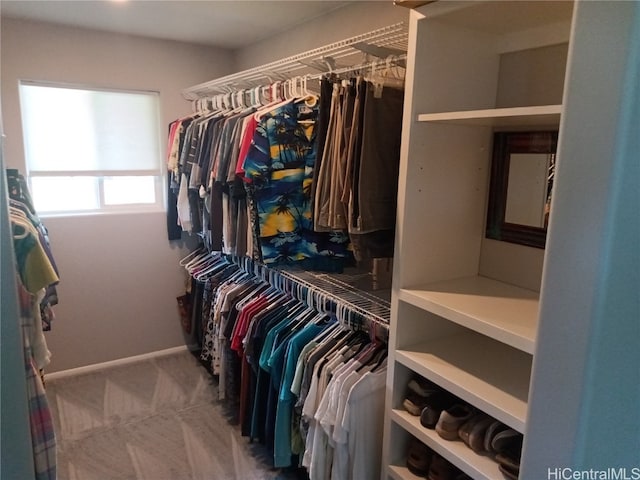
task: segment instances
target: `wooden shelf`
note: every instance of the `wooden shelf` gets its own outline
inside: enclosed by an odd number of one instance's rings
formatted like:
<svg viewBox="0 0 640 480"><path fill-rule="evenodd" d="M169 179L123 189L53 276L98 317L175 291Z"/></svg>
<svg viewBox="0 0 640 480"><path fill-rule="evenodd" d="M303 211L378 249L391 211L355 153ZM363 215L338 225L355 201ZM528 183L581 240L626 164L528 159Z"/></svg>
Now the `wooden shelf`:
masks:
<svg viewBox="0 0 640 480"><path fill-rule="evenodd" d="M422 122L445 123L465 125L498 126L510 127L540 125L540 126L559 125L562 105L548 105L544 106L539 106L504 108L479 110L418 114L418 121Z"/></svg>
<svg viewBox="0 0 640 480"><path fill-rule="evenodd" d="M539 306L539 293L480 276L473 276L429 284L421 287L400 289L399 299L499 341L530 354L534 352L537 330Z"/></svg>
<svg viewBox="0 0 640 480"><path fill-rule="evenodd" d="M523 433L525 427L532 356L507 346L477 333L467 331L397 350L396 360L408 368L432 381L493 417Z"/></svg>
<svg viewBox="0 0 640 480"><path fill-rule="evenodd" d="M477 480L495 480L503 477L499 471L497 463L487 456L478 455L464 444L461 440L449 441L443 439L433 430L427 429L420 424L419 417L413 416L403 410L394 409L391 413L391 420L420 440L433 450L472 477ZM400 474L397 478L406 480L416 478L405 468L394 466L394 473Z"/></svg>

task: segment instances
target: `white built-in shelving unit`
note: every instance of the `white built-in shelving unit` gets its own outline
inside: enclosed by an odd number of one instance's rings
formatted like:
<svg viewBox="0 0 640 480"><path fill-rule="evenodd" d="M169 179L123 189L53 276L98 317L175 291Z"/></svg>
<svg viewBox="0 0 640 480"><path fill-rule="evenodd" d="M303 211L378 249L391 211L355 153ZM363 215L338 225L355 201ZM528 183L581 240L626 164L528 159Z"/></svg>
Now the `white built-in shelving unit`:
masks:
<svg viewBox="0 0 640 480"><path fill-rule="evenodd" d="M406 469L406 450L410 437L415 437L475 479L502 479L495 460L475 453L460 441L445 441L402 408L407 381L417 373L516 430L526 434L529 388L538 327L541 277L545 250L484 239L493 133L497 131L558 129L561 121L564 78L573 11L573 2L466 2L446 1L432 3L411 12L405 111L401 157L399 209L392 305L391 345L385 438L386 478L403 479L417 478Z"/></svg>
<svg viewBox="0 0 640 480"><path fill-rule="evenodd" d="M400 480L416 479L406 466L407 449L413 436L475 479L504 479L492 457L476 454L461 441L445 441L402 407L409 379L418 374L525 435L520 480L540 480L566 466L572 471L626 466L628 473L640 463L637 432L640 428L638 321L640 317L639 282L638 161L640 110L640 49L640 3L623 1L468 1L442 0L411 10L392 297L382 478ZM485 238L493 134L497 131L560 131L546 248L540 249Z"/></svg>

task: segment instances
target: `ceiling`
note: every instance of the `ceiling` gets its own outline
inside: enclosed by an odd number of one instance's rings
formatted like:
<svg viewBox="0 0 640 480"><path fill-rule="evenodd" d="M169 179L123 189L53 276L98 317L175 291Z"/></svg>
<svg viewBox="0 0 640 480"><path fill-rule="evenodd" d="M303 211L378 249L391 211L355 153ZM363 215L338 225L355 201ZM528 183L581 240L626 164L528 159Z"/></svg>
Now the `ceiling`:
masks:
<svg viewBox="0 0 640 480"><path fill-rule="evenodd" d="M323 1L305 0L299 1L257 0L111 0L34 0L0 0L0 12L3 17L26 19L127 34L189 42L234 49L247 46L354 2L350 1Z"/></svg>

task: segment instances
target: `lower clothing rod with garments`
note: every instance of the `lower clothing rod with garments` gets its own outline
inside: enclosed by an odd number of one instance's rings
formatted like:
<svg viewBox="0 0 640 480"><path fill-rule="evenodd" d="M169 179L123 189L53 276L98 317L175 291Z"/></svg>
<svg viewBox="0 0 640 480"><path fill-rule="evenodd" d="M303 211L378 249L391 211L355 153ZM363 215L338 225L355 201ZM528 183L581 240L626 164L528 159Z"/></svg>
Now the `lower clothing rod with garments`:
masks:
<svg viewBox="0 0 640 480"><path fill-rule="evenodd" d="M201 248L185 258L182 262L191 279L191 312L189 324L198 342L200 360L218 380L218 399L227 406L243 435L267 446L272 455L273 466L279 468L305 468L312 479L374 478L379 475L379 465L369 459L379 457L381 451L387 347L386 340L387 329L384 320L345 308L335 295L316 287L308 280L296 281L294 272L279 272L248 259L240 259Z"/></svg>

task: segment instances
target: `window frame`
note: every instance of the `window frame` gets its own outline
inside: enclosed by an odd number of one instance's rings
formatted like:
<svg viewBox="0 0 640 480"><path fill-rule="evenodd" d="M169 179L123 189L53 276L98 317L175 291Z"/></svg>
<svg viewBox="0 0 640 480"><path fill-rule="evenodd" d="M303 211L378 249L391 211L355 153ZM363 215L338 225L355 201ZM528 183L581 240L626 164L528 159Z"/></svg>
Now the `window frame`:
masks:
<svg viewBox="0 0 640 480"><path fill-rule="evenodd" d="M141 90L92 86L84 84L79 84L21 79L18 83L20 101L21 123L26 177L30 190L34 192L32 178L77 177L91 177L96 179L97 185L98 208L37 211L40 217L88 215L98 215L114 213L166 212L166 193L164 187L166 180L166 172L163 168L163 143L161 125L161 113L160 92L152 90ZM62 88L95 92L109 92L142 95L147 95L155 98L155 118L154 122L158 145L158 160L156 169L107 170L98 169L94 170L48 170L32 169L29 164L26 141L25 129L26 129L22 86L31 86L55 88ZM110 177L152 177L154 181L154 189L155 201L151 203L129 203L110 205L105 203L105 179Z"/></svg>

